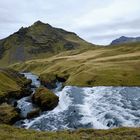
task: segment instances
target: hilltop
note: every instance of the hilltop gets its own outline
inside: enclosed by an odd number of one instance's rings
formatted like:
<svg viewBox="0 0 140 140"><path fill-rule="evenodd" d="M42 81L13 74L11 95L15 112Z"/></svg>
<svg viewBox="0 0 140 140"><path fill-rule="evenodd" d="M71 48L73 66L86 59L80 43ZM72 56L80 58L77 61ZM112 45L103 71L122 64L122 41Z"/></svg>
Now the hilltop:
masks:
<svg viewBox="0 0 140 140"><path fill-rule="evenodd" d="M75 33L66 31L62 29L53 27L40 21L37 21L32 25L28 27L24 28L23 27L19 29L20 30L16 32L8 37L4 39L0 40L0 64L4 66L5 65L11 64L17 62L23 62L27 60L39 58L46 58L55 54L57 54L64 51L71 50L81 49L85 49L94 45L91 44L82 39L77 35Z"/></svg>

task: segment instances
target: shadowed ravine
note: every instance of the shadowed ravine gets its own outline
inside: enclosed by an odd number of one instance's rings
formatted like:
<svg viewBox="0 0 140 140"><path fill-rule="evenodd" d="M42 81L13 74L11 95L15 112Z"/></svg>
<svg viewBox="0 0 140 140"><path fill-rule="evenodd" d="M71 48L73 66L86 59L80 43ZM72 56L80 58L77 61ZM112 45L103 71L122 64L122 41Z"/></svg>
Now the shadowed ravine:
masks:
<svg viewBox="0 0 140 140"><path fill-rule="evenodd" d="M67 86L61 89L61 83L57 83L57 88L53 90L55 94L59 96L59 103L57 107L51 111L43 112L40 116L33 119L26 119L22 121L16 123L16 125L29 129L30 128L38 130L59 130L68 129L87 128L106 129L125 126L126 127L140 127L140 87L105 87L101 86L95 87L90 88L82 87ZM31 102L30 97L25 97L18 101L18 106L22 111L23 116L30 110L34 107ZM26 73L25 76L30 79L32 79L32 84L37 87L41 85L38 80L37 82L38 77L30 73Z"/></svg>

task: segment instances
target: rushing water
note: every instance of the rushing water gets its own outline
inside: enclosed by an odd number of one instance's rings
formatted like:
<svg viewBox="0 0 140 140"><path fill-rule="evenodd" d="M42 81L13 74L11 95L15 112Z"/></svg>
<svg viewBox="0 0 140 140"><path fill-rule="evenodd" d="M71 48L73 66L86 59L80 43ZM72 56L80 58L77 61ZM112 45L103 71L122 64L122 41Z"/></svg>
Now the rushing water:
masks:
<svg viewBox="0 0 140 140"><path fill-rule="evenodd" d="M29 97L25 97L17 101L17 106L21 111L21 115L22 117L26 117L27 116L27 112L28 113L34 109L35 107L32 103L31 96L27 96ZM30 84L34 87L32 88L33 94L35 92L35 88L39 87L40 85L40 83L38 79L38 76L35 75L31 73L23 73L27 79L31 79L32 80L32 84Z"/></svg>
<svg viewBox="0 0 140 140"><path fill-rule="evenodd" d="M61 88L61 83L57 83L57 88L53 90L58 97L59 95L59 104L54 110L50 111L43 112L39 117L32 119L27 119L23 120L23 122L20 126L20 127L24 127L28 129L30 128L38 130L58 130L69 129L86 128L107 129L111 128L124 126L129 127L140 127L140 88L138 87L104 87L102 86L89 88L83 87L83 88L71 86L67 86L60 90ZM33 80L33 84L34 84L38 81L34 80L36 79L35 75L30 74L26 74L27 78L29 78ZM29 104L25 101L25 108L30 108L30 105L26 107L26 103ZM36 84L39 86L40 84L41 83Z"/></svg>

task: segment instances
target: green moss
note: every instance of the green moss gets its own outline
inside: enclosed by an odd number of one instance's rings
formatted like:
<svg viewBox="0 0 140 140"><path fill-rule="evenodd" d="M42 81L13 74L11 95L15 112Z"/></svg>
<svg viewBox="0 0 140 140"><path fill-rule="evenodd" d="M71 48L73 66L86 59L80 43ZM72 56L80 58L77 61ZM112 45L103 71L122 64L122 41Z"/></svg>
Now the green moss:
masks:
<svg viewBox="0 0 140 140"><path fill-rule="evenodd" d="M40 106L41 109L44 110L51 110L55 108L58 104L59 98L52 92L46 88L38 88L33 96L33 102Z"/></svg>

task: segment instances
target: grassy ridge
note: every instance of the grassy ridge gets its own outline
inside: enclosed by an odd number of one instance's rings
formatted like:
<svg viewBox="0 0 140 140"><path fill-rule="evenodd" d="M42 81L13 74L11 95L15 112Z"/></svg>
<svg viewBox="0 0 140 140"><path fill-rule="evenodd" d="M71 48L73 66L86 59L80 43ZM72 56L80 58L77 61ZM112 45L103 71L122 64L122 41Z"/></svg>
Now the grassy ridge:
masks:
<svg viewBox="0 0 140 140"><path fill-rule="evenodd" d="M0 125L0 140L139 140L140 138L140 129L138 128L122 128L107 130L97 130L89 129L85 130L83 129L74 131L74 132L67 131L53 132L41 132L30 130L20 129L5 125Z"/></svg>
<svg viewBox="0 0 140 140"><path fill-rule="evenodd" d="M101 47L96 47L92 49L88 49L84 51L76 50L78 51L71 51L63 52L59 54L49 58L45 59L40 59L28 61L24 63L20 64L16 64L11 67L13 67L18 70L28 70L40 75L41 79L43 79L47 78L47 80L52 79L57 75L57 76L66 78L66 85L89 86L140 86L140 43L131 43L129 44L119 45L115 46Z"/></svg>

